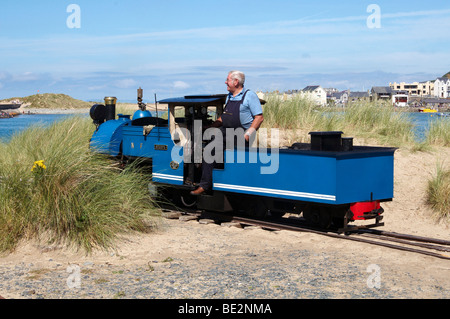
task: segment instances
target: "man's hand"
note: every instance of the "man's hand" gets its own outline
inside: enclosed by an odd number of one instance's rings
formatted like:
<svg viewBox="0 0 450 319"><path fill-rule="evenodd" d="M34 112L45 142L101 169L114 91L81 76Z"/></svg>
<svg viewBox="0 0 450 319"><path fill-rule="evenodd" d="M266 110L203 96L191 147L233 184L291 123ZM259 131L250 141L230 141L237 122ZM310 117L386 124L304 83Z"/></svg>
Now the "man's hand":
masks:
<svg viewBox="0 0 450 319"><path fill-rule="evenodd" d="M264 118L262 114L258 115L256 115L252 123L250 128L246 131L244 136L246 141L249 141L251 135L255 133L259 128L263 122L264 120Z"/></svg>

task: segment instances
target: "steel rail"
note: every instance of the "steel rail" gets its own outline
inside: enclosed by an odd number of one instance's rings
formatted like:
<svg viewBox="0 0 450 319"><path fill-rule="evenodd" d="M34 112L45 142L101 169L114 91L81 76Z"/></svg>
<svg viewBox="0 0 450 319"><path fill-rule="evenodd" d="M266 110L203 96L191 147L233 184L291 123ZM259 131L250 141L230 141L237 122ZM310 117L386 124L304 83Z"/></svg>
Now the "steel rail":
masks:
<svg viewBox="0 0 450 319"><path fill-rule="evenodd" d="M426 237L412 235L404 234L397 233L371 229L361 229L360 232L374 234L379 235L396 238L422 242L431 243L442 245L446 245L450 246L450 241Z"/></svg>
<svg viewBox="0 0 450 319"><path fill-rule="evenodd" d="M383 240L395 242L408 245L420 247L424 248L429 249L446 252L450 252L450 247L442 246L437 245L412 241L404 239L394 238L396 237L390 237L382 235L370 234L363 233L358 235L365 237Z"/></svg>
<svg viewBox="0 0 450 319"><path fill-rule="evenodd" d="M447 260L450 260L450 255L419 249L398 245L391 244L383 241L392 241L398 243L415 246L428 249L432 249L446 252L450 251L447 247L440 247L436 245L424 244L423 243L429 243L441 245L450 245L450 241L424 237L389 232L369 229L358 229L357 232L353 232L348 235L343 235L327 230L310 227L306 225L293 225L292 221L285 218L278 219L275 221L270 221L253 218L250 218L210 212L190 212L185 209L185 214L190 215L194 215L198 218L209 218L220 221L233 222L251 226L258 226L262 228L274 231L281 230L287 230L299 232L308 232L333 238L342 239L370 244L398 250L411 252ZM371 240L366 238L370 236ZM413 242L415 241L422 242L422 243ZM366 236L365 239L362 235Z"/></svg>
<svg viewBox="0 0 450 319"><path fill-rule="evenodd" d="M348 240L366 243L385 247L393 249L411 252L430 256L442 259L450 260L450 255L418 249L392 244L380 241L372 240L355 236L355 234L351 235L342 235L324 230L320 230L305 226L294 225L290 225L285 222L277 221L265 221L258 219L249 218L233 216L230 222L236 222L249 225L259 226L263 228L274 230L287 230L303 232L308 232L326 236L328 237ZM431 249L436 249L436 246L430 247L432 246L426 247L425 245L403 241L401 243ZM400 239L384 238L378 236L373 238L384 240L391 240L400 243ZM432 242L447 242L431 238L427 238ZM420 237L421 241L425 241L426 237ZM439 247L444 251L449 251L445 248ZM408 237L408 235L398 234L396 235L403 235L403 237ZM221 214L214 214L220 218ZM411 237L417 237L416 235Z"/></svg>

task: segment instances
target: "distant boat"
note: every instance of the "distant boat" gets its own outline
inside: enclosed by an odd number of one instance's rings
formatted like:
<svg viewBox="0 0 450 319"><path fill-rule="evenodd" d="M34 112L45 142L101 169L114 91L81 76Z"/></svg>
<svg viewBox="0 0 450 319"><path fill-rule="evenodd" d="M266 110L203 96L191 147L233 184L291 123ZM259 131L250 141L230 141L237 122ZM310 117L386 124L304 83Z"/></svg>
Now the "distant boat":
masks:
<svg viewBox="0 0 450 319"><path fill-rule="evenodd" d="M0 103L0 110L15 109L19 109L22 104L23 103L12 101L14 102L8 103Z"/></svg>
<svg viewBox="0 0 450 319"><path fill-rule="evenodd" d="M434 113L438 112L437 110L425 108L421 108L423 109L419 109L419 112L428 113Z"/></svg>
<svg viewBox="0 0 450 319"><path fill-rule="evenodd" d="M12 118L17 116L21 114L18 112L9 112L11 113L0 111L0 119L7 118Z"/></svg>
<svg viewBox="0 0 450 319"><path fill-rule="evenodd" d="M439 113L436 115L443 117L450 117L450 113Z"/></svg>

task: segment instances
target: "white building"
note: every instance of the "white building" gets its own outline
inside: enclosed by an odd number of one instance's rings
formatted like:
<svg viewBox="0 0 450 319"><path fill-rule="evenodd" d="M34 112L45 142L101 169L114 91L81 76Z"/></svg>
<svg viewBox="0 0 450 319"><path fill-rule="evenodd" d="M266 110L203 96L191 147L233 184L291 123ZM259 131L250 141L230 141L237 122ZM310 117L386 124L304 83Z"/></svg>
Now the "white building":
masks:
<svg viewBox="0 0 450 319"><path fill-rule="evenodd" d="M321 86L317 85L315 86L308 86L303 89L300 93L304 96L310 99L320 106L325 106L327 102L327 94L325 90Z"/></svg>
<svg viewBox="0 0 450 319"><path fill-rule="evenodd" d="M438 97L439 98L450 98L450 79L446 77L440 77L435 80L434 85L434 96Z"/></svg>
<svg viewBox="0 0 450 319"><path fill-rule="evenodd" d="M329 100L334 101L335 105L338 105L343 106L347 104L349 97L349 91L340 91L342 92L337 92L331 93L328 97Z"/></svg>

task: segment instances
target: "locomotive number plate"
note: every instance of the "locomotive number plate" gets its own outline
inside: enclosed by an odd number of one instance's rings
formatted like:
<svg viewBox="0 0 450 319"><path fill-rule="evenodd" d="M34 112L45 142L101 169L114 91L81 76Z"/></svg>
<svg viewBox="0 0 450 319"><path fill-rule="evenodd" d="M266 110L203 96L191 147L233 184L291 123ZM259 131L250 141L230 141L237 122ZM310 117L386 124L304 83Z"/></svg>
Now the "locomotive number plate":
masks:
<svg viewBox="0 0 450 319"><path fill-rule="evenodd" d="M168 146L167 145L163 145L155 144L154 147L155 150L166 151L168 150Z"/></svg>

